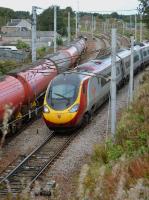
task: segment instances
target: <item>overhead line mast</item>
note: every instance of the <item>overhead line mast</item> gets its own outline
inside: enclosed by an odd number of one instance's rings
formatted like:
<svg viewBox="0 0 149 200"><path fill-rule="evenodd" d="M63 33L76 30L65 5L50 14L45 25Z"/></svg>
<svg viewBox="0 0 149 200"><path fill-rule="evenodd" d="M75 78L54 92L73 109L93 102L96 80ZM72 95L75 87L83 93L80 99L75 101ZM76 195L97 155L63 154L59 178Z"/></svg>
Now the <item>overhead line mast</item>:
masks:
<svg viewBox="0 0 149 200"><path fill-rule="evenodd" d="M111 59L112 63L111 76L111 130L112 136L114 136L116 129L116 30L114 27L112 30L112 36L111 34L112 39L111 42L112 50Z"/></svg>
<svg viewBox="0 0 149 200"><path fill-rule="evenodd" d="M37 34L36 30L37 20L36 11L37 9L41 9L41 8L34 6L32 6L32 62L35 62L36 60L36 55L37 41Z"/></svg>

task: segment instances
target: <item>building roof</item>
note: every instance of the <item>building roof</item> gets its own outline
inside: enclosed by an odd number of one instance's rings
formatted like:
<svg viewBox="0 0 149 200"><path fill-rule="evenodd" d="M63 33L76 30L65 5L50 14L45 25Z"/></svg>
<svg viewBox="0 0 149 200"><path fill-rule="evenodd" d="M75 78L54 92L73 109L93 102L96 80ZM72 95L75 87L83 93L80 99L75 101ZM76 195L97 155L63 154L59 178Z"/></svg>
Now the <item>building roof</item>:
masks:
<svg viewBox="0 0 149 200"><path fill-rule="evenodd" d="M5 34L5 37L26 37L30 38L31 36L31 31L18 31L14 32L9 32ZM40 37L54 37L54 31L37 31L37 38ZM57 33L58 38L59 36L61 35Z"/></svg>
<svg viewBox="0 0 149 200"><path fill-rule="evenodd" d="M7 25L8 26L17 26L22 20L26 20L27 22L31 24L31 20L29 19L10 19L12 20L8 22Z"/></svg>

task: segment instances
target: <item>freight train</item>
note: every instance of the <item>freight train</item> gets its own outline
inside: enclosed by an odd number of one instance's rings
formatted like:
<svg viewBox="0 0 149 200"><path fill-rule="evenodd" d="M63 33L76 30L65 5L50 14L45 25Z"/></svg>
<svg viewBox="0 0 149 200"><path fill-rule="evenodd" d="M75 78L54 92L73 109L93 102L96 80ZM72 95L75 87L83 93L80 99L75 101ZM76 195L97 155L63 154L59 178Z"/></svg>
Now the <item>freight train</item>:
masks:
<svg viewBox="0 0 149 200"><path fill-rule="evenodd" d="M16 71L0 78L0 124L2 130L2 124L8 109L11 114L9 114L9 119L5 119L9 122L9 128L13 133L18 128L19 128L25 118L30 118L33 112L37 112L39 107L43 104L43 100L44 94L50 81L58 74L67 70L72 67L76 65L76 64L80 58L81 54L86 50L86 39L82 37L73 42L67 47L62 49L55 53L47 56L42 60L38 61L22 70Z"/></svg>
<svg viewBox="0 0 149 200"><path fill-rule="evenodd" d="M64 131L75 128L79 126L83 123L88 123L92 117L96 109L103 104L108 97L110 93L111 67L111 56L107 56L102 58L90 61L84 64L78 66L69 72L65 72L59 75L52 80L47 89L44 101L43 117L46 124L50 129L58 131ZM129 79L130 67L131 53L130 49L123 49L117 53L116 60L116 83L118 89ZM145 65L149 64L149 43L145 43L141 45L136 45L134 48L134 74L143 69Z"/></svg>

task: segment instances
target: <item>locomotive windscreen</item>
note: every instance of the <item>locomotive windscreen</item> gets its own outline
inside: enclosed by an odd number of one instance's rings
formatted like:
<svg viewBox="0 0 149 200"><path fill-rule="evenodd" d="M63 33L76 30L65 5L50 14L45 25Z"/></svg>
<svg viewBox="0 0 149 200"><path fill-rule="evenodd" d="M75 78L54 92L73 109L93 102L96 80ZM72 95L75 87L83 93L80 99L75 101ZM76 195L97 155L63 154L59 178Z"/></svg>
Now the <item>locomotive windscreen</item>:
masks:
<svg viewBox="0 0 149 200"><path fill-rule="evenodd" d="M79 84L80 82L77 75L74 74L70 75L69 73L69 76L65 74L66 75L60 74L62 75L57 76L52 82L49 89L47 97L47 101L49 105L49 106L55 110L64 110L66 109L73 104L76 99L78 95L79 88Z"/></svg>

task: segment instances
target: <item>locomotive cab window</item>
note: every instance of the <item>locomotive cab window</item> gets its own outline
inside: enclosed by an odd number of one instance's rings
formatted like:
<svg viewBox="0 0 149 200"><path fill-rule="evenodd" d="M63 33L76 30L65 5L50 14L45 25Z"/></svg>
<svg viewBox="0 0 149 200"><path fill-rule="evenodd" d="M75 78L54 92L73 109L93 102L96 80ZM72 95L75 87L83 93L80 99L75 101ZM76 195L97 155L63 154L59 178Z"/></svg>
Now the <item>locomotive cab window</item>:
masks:
<svg viewBox="0 0 149 200"><path fill-rule="evenodd" d="M79 80L74 80L73 77L74 76L67 78L67 76L60 75L59 77L52 82L50 88L49 87L49 92L47 96L47 100L49 104L51 107L52 108L56 110L62 110L66 109L72 105L76 99L78 94L79 89L78 84L80 83Z"/></svg>
<svg viewBox="0 0 149 200"><path fill-rule="evenodd" d="M73 98L73 97L75 93L75 87L74 85L70 85L60 84L62 85L57 85L52 88L52 98L55 99L53 98L58 99L63 99L68 98L66 99L72 98Z"/></svg>

